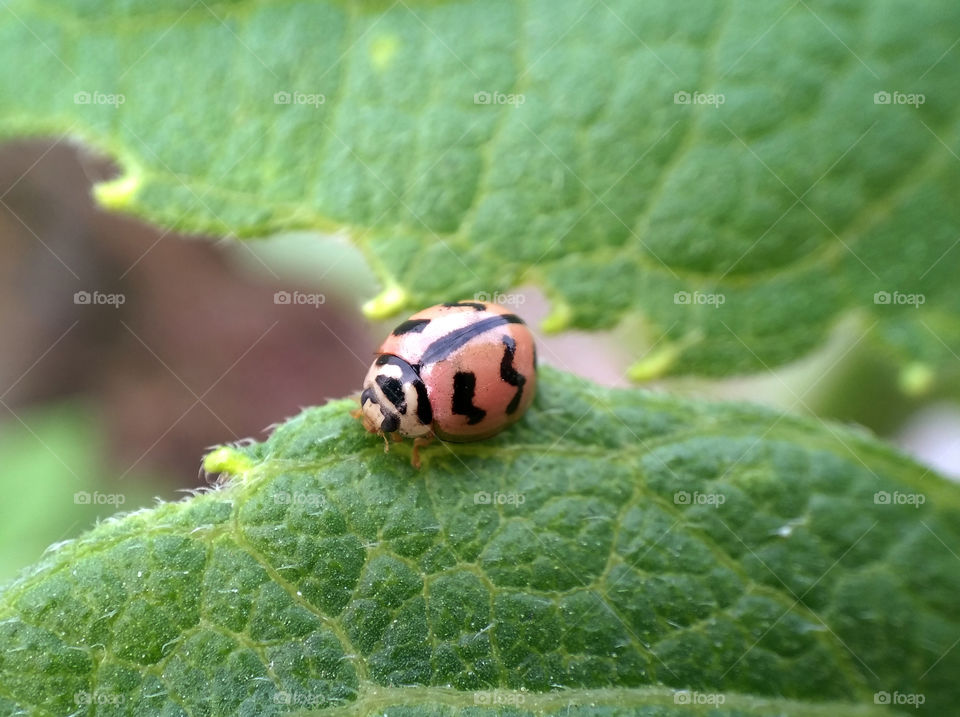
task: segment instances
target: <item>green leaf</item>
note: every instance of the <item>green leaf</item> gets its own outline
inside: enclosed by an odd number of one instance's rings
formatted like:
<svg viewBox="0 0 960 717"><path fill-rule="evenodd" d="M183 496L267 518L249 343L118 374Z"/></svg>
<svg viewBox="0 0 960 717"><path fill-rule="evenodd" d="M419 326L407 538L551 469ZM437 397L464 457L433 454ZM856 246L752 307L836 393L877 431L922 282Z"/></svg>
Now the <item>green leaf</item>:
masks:
<svg viewBox="0 0 960 717"><path fill-rule="evenodd" d="M636 379L667 373L728 374L778 365L813 349L842 313L857 309L882 342L887 321L934 327L932 370L960 352L960 296L954 278L960 232L958 121L955 80L960 71L960 6L952 0L853 2L826 0L737 3L714 0L455 0L439 1L331 0L122 2L7 0L0 22L0 64L17 70L0 76L0 136L45 133L78 138L118 159L123 175L94 191L103 205L183 230L248 237L297 228L348 231L380 278L383 292L367 306L373 316L536 282L555 303L546 327L609 327L624 319L639 325L658 352L632 368ZM677 92L717 95L715 104L676 104ZM876 92L899 93L890 104L875 104ZM876 291L895 297L888 305L873 302ZM917 295L922 308L895 299Z"/></svg>
<svg viewBox="0 0 960 717"><path fill-rule="evenodd" d="M881 692L912 714L911 698L928 714L947 714L959 700L960 650L951 650L960 634L960 497L958 489L858 432L743 405L680 401L651 393L604 389L544 368L538 398L524 420L497 438L476 444L438 444L426 449L420 472L409 466L409 444L395 444L389 453L350 416L351 400L307 410L279 427L265 443L216 449L204 465L227 478L215 491L111 520L58 549L0 593L0 714L94 714L117 714L220 715L281 714L349 706L352 714L483 714L508 706L548 715L724 715L888 715Z"/></svg>

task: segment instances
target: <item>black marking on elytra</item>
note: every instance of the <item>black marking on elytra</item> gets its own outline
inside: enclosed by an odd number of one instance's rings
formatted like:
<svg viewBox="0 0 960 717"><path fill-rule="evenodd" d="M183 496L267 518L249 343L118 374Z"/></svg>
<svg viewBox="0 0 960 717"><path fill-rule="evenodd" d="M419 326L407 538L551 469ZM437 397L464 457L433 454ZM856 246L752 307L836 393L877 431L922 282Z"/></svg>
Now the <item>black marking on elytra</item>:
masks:
<svg viewBox="0 0 960 717"><path fill-rule="evenodd" d="M429 365L445 358L460 348L469 341L483 333L497 327L508 324L523 324L523 320L513 314L502 314L483 319L475 323L454 330L444 336L437 339L427 347L421 359L420 365Z"/></svg>
<svg viewBox="0 0 960 717"><path fill-rule="evenodd" d="M454 389L452 403L452 413L468 416L467 425L473 425L481 421L486 416L486 411L473 405L476 386L476 375L472 372L457 372L454 377Z"/></svg>
<svg viewBox="0 0 960 717"><path fill-rule="evenodd" d="M380 426L380 431L383 433L391 433L397 431L399 428L400 421L398 416L394 414L387 414L383 419Z"/></svg>
<svg viewBox="0 0 960 717"><path fill-rule="evenodd" d="M477 311L481 311L487 308L485 304L478 302L461 301L463 302L452 302L444 303L443 306L451 308L458 307L472 307Z"/></svg>
<svg viewBox="0 0 960 717"><path fill-rule="evenodd" d="M396 366L400 369L401 375L401 379L404 383L416 381L420 378L419 373L420 365L413 366L407 362L400 358L391 354L381 354L375 361L376 365L380 366L389 365Z"/></svg>
<svg viewBox="0 0 960 717"><path fill-rule="evenodd" d="M407 410L405 395L403 389L403 382L399 379L388 376L378 375L375 380L387 400L394 405L399 413L405 415Z"/></svg>
<svg viewBox="0 0 960 717"><path fill-rule="evenodd" d="M372 388L367 388L362 391L360 398L360 402L362 407L366 401L370 401L377 404L375 393Z"/></svg>
<svg viewBox="0 0 960 717"><path fill-rule="evenodd" d="M431 321L431 319L427 318L425 319L408 319L397 326L392 332L392 336L398 336L410 333L421 333L424 329Z"/></svg>
<svg viewBox="0 0 960 717"><path fill-rule="evenodd" d="M432 424L433 418L432 409L426 387L422 380L419 379L412 383L417 393L417 403L416 412L418 420L424 425L428 426Z"/></svg>
<svg viewBox="0 0 960 717"><path fill-rule="evenodd" d="M505 410L507 414L513 414L518 408L522 395L526 377L519 373L513 365L516 351L516 342L511 336L502 336L505 349L500 366L500 376L503 381L512 386L517 387L517 391Z"/></svg>

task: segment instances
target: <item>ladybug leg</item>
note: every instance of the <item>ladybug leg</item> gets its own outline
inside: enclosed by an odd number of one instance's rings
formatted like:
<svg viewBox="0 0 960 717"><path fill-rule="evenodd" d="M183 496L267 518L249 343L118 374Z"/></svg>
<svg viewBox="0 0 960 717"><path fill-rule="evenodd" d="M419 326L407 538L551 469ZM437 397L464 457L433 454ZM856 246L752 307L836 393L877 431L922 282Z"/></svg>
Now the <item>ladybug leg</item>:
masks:
<svg viewBox="0 0 960 717"><path fill-rule="evenodd" d="M428 436L424 437L418 437L414 439L411 457L411 464L415 469L420 469L421 465L421 461L419 453L419 449L432 443L434 439L434 435L432 433Z"/></svg>
<svg viewBox="0 0 960 717"><path fill-rule="evenodd" d="M400 432L396 432L392 434L391 433L391 437L394 442L400 442L404 439L403 438L399 433Z"/></svg>
<svg viewBox="0 0 960 717"><path fill-rule="evenodd" d="M359 419L362 415L362 409L360 408L354 408L354 409L350 411L350 416L355 419Z"/></svg>
<svg viewBox="0 0 960 717"><path fill-rule="evenodd" d="M386 433L381 433L381 435L384 441L385 446L384 451L385 453L389 452L390 446L389 440Z"/></svg>

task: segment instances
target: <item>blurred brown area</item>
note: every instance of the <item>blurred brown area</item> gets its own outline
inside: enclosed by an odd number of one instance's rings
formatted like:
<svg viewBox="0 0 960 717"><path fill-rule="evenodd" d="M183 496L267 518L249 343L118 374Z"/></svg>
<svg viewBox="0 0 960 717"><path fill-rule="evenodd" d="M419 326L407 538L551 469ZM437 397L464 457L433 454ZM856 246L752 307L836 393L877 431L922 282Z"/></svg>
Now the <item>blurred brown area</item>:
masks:
<svg viewBox="0 0 960 717"><path fill-rule="evenodd" d="M0 421L16 421L19 408L67 396L84 395L95 407L109 434L110 460L121 477L134 468L174 474L183 486L195 484L199 461L208 446L252 436L261 439L265 427L297 412L299 408L351 393L358 388L374 345L353 302L327 294L322 306L274 304L277 290L324 292L324 287L301 287L265 268L261 276L239 269L217 242L183 238L95 208L89 194L92 182L111 177L112 166L73 147L50 141L0 146ZM75 292L123 295L122 306L75 303Z"/></svg>

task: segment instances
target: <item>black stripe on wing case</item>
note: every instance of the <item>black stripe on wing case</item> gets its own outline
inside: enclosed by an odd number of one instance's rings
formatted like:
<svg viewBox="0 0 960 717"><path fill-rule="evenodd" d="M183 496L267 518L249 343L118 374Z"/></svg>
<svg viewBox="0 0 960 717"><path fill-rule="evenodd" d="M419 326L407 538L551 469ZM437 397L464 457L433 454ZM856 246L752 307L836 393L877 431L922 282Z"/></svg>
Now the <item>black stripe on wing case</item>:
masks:
<svg viewBox="0 0 960 717"><path fill-rule="evenodd" d="M482 421L487 412L473 405L476 386L476 375L471 372L457 372L454 377L454 389L452 403L452 413L467 416L469 426Z"/></svg>
<svg viewBox="0 0 960 717"><path fill-rule="evenodd" d="M448 302L443 304L444 307L452 308L459 307L469 307L473 308L477 311L481 311L487 308L485 304L478 302L473 302L464 301L460 302Z"/></svg>
<svg viewBox="0 0 960 717"><path fill-rule="evenodd" d="M433 420L432 407L430 403L428 394L425 385L422 380L418 380L413 384L417 393L417 407L416 411L418 420L424 425L430 426Z"/></svg>
<svg viewBox="0 0 960 717"><path fill-rule="evenodd" d="M421 359L420 365L424 366L442 360L474 338L494 328L508 324L523 324L523 320L513 314L503 314L483 319L478 322L457 329L444 336L437 339L428 346Z"/></svg>
<svg viewBox="0 0 960 717"><path fill-rule="evenodd" d="M403 322L396 327L392 332L392 336L398 336L410 333L421 333L424 329L432 320L428 318L426 319L410 319Z"/></svg>
<svg viewBox="0 0 960 717"><path fill-rule="evenodd" d="M401 379L404 383L411 382L420 379L418 369L402 359L391 354L380 354L374 363L379 366L390 365L399 367L401 371Z"/></svg>
<svg viewBox="0 0 960 717"><path fill-rule="evenodd" d="M504 336L503 341L505 348L500 367L500 376L503 381L512 386L517 387L517 391L505 410L507 414L513 414L518 408L522 395L526 377L517 371L513 364L516 351L516 342L511 336Z"/></svg>

